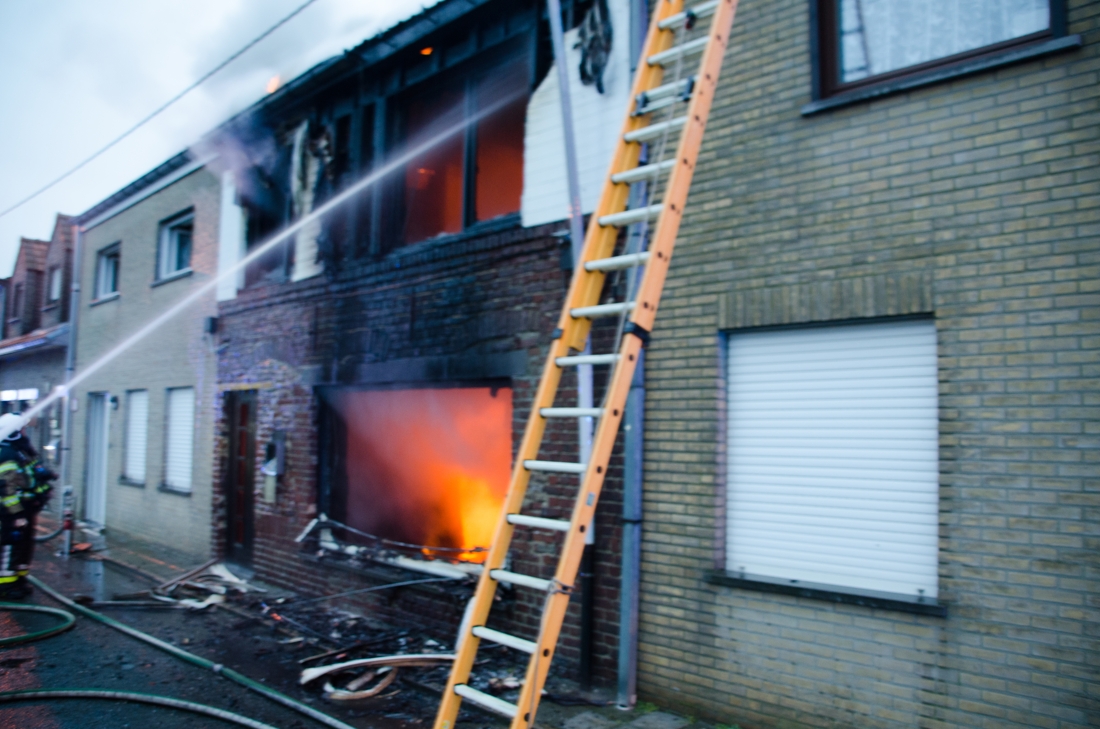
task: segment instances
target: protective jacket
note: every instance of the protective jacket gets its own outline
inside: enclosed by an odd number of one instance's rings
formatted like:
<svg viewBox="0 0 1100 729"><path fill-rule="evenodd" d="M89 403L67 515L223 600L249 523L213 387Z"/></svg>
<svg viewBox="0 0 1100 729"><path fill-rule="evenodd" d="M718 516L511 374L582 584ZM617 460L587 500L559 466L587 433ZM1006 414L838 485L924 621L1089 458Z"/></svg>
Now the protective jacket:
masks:
<svg viewBox="0 0 1100 729"><path fill-rule="evenodd" d="M24 436L12 441L0 441L0 522L36 514L47 503L52 488L51 482L58 476L40 462L36 451Z"/></svg>

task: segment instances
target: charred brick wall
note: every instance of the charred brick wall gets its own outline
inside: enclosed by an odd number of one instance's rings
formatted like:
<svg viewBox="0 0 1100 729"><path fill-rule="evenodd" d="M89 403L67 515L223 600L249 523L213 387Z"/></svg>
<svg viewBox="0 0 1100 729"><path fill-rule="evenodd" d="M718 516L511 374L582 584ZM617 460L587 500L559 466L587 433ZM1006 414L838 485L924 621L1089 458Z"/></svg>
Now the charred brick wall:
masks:
<svg viewBox="0 0 1100 729"><path fill-rule="evenodd" d="M460 383L465 378L499 377L505 367L513 390L513 449L519 445L568 283L553 226L523 230L511 218L488 232L451 236L400 249L379 260L343 262L339 271L308 280L242 291L237 299L220 305L218 382L222 391L249 389L257 390L257 472L264 445L276 429L287 433L287 466L274 505L262 502L262 476L256 475L254 566L261 578L319 596L409 577L393 575L391 568L369 565L353 570L293 541L318 512L322 391L327 387L398 383L416 387L420 383ZM615 456L597 513L593 672L597 681L608 683L615 676L618 622L621 492L620 457ZM418 624L449 642L454 636L470 589L424 585L368 595L340 603L389 620ZM535 576L552 577L562 536L517 529L512 552L512 569ZM519 589L504 592L490 621L499 628L530 637L537 631L543 596ZM536 476L531 483L525 513L568 519L576 489L576 479ZM218 479L214 509L216 551L223 552L226 517L224 479L228 440L223 406L218 426ZM575 424L553 422L539 457L554 460L577 458ZM577 663L580 598L574 598L560 644L559 666ZM575 375L567 373L558 403L575 403Z"/></svg>

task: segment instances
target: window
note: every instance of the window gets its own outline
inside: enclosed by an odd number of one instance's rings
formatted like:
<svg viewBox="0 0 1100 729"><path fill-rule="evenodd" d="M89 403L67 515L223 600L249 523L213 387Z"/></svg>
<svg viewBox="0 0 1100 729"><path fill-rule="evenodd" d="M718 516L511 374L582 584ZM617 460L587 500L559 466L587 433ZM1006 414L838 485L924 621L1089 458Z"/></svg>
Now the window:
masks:
<svg viewBox="0 0 1100 729"><path fill-rule="evenodd" d="M48 285L47 298L48 303L53 303L60 300L62 292L62 271L60 267L54 267L50 269Z"/></svg>
<svg viewBox="0 0 1100 729"><path fill-rule="evenodd" d="M127 393L127 413L126 420L124 478L133 483L146 483L146 462L148 427L148 407L149 399L147 390L132 390Z"/></svg>
<svg viewBox="0 0 1100 729"><path fill-rule="evenodd" d="M102 250L97 253L95 287L95 298L102 299L117 293L120 268L120 244L117 243Z"/></svg>
<svg viewBox="0 0 1100 729"><path fill-rule="evenodd" d="M513 56L507 61L481 73L449 78L434 90L416 89L399 108L398 122L405 146L414 148L443 134L444 138L406 164L403 182L390 209L395 218L390 221L389 237L407 245L441 234L458 232L475 223L518 211L522 191L524 126L529 74L526 58ZM487 114L475 123L464 125L465 121L479 114Z"/></svg>
<svg viewBox="0 0 1100 729"><path fill-rule="evenodd" d="M817 7L819 62L818 96L825 97L860 87L921 73L935 67L957 63L1065 33L1061 28L1061 0L819 0Z"/></svg>
<svg viewBox="0 0 1100 729"><path fill-rule="evenodd" d="M13 295L13 299L11 315L11 319L17 319L21 317L22 313L24 294L24 284L20 283L14 286Z"/></svg>
<svg viewBox="0 0 1100 729"><path fill-rule="evenodd" d="M731 576L860 594L886 594L914 602L937 597L938 533L938 433L936 339L934 322L910 320L732 334L728 341L728 426L725 570Z"/></svg>
<svg viewBox="0 0 1100 729"><path fill-rule="evenodd" d="M191 261L193 230L193 213L187 213L161 225L159 240L157 272L157 279L165 279L190 269Z"/></svg>
<svg viewBox="0 0 1100 729"><path fill-rule="evenodd" d="M324 488L320 507L332 517L362 531L407 543L452 549L445 555L480 561L476 548L489 545L510 479L512 450L512 390L507 387L459 387L451 388L378 390L343 390L332 393L328 401Z"/></svg>
<svg viewBox="0 0 1100 729"><path fill-rule="evenodd" d="M193 446L195 398L193 387L168 389L167 412L165 472L165 487L172 490L190 492L192 484Z"/></svg>

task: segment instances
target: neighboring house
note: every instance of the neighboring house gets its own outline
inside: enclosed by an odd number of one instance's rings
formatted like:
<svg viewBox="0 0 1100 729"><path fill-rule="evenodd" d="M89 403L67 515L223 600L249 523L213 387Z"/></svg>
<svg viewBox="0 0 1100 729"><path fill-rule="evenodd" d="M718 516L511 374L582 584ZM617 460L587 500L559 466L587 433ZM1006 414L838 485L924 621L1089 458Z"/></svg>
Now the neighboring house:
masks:
<svg viewBox="0 0 1100 729"><path fill-rule="evenodd" d="M1100 718L1097 654L1097 398L1100 175L1100 29L1097 3L962 1L948 4L866 0L741 2L648 357L644 525L639 677L640 696L743 727L1086 727Z"/></svg>
<svg viewBox="0 0 1100 729"><path fill-rule="evenodd" d="M173 547L201 558L210 552L212 434L216 355L207 330L216 311L212 290L74 387L72 395L78 406L73 415L73 475L81 517L91 524ZM151 319L211 280L216 272L221 203L219 178L184 152L81 215L81 291L76 348L76 372L87 370Z"/></svg>
<svg viewBox="0 0 1100 729"><path fill-rule="evenodd" d="M69 302L72 261L72 218L58 214L50 241L22 239L13 274L4 287L5 292L3 338L0 342L0 412L24 412L64 382L66 351L69 339ZM61 409L58 404L47 409L29 425L29 432L35 444L56 469L60 464Z"/></svg>

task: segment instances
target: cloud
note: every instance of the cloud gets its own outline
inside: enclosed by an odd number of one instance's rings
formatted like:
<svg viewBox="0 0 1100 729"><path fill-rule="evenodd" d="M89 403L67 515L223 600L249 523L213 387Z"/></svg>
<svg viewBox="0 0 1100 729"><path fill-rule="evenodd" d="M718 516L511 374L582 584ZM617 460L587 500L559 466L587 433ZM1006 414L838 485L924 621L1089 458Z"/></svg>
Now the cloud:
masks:
<svg viewBox="0 0 1100 729"><path fill-rule="evenodd" d="M0 209L51 180L102 146L300 5L303 0L189 0L185 3L151 3L140 0L103 0L93 4L80 0L55 0L50 3L0 3L0 66L9 71L0 86L0 151ZM436 0L390 0L385 3L356 0L320 0L144 128L80 172L16 212L0 219L0 275L9 275L20 236L48 237L56 212L80 213L183 149L209 129L264 96L268 79L277 74L285 81L432 4Z"/></svg>

